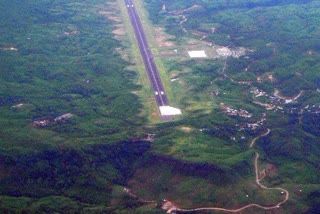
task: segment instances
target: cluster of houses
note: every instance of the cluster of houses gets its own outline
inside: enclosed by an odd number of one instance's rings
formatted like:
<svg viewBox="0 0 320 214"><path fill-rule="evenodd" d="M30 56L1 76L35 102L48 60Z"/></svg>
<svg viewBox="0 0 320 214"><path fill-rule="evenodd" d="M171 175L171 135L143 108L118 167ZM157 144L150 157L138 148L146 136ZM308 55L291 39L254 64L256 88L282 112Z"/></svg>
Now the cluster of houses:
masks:
<svg viewBox="0 0 320 214"><path fill-rule="evenodd" d="M233 57L237 58L241 56L245 53L245 49L243 48L237 48L231 49L227 47L221 47L217 49L216 50L217 54L221 57Z"/></svg>
<svg viewBox="0 0 320 214"><path fill-rule="evenodd" d="M55 119L39 119L32 122L32 125L35 127L39 127L39 128L48 126L54 124L56 122L58 122L65 121L73 116L73 114L69 113L65 113L67 114L64 114L54 118Z"/></svg>
<svg viewBox="0 0 320 214"><path fill-rule="evenodd" d="M233 109L229 107L225 106L226 105L222 103L221 105L222 107L222 111L226 114L230 116L237 116L241 117L248 118L252 117L252 114L245 110L241 109L237 110L238 109Z"/></svg>
<svg viewBox="0 0 320 214"><path fill-rule="evenodd" d="M239 131L241 131L247 129L254 130L262 126L266 120L266 113L263 113L260 119L254 123L246 123L241 125L237 124L236 125L238 128L239 126Z"/></svg>

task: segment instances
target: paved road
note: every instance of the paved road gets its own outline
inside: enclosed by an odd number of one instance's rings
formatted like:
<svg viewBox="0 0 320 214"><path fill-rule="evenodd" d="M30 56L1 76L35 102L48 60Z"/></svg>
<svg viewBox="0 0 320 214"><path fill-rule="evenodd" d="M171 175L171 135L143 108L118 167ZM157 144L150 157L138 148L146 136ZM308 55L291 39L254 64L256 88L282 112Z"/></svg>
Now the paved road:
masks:
<svg viewBox="0 0 320 214"><path fill-rule="evenodd" d="M168 98L167 97L163 85L154 60L153 55L149 47L143 27L134 4L132 0L125 0L128 12L134 31L137 41L144 63L150 82L153 90L156 102L158 107L163 106L169 106ZM174 116L162 116L162 120L172 120Z"/></svg>

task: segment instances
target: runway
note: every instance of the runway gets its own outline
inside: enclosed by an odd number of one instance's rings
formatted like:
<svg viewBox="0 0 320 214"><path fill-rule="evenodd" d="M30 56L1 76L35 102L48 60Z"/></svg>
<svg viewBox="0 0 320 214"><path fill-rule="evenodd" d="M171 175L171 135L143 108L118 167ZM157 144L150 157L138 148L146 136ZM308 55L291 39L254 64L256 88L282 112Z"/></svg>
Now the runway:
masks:
<svg viewBox="0 0 320 214"><path fill-rule="evenodd" d="M159 108L162 106L169 106L169 102L162 83L158 70L154 61L153 55L151 51L140 19L138 15L137 11L133 2L133 0L125 0L126 5L129 16L135 35L144 63L153 91L156 102ZM172 120L174 116L170 115L163 115L160 117L164 120Z"/></svg>

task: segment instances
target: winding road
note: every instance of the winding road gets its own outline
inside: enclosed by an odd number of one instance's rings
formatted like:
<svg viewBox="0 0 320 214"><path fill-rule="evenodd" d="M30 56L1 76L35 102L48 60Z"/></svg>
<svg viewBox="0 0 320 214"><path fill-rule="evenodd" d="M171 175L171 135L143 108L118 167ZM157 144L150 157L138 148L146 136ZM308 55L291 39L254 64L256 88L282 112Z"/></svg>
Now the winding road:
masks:
<svg viewBox="0 0 320 214"><path fill-rule="evenodd" d="M256 150L255 155L254 161L255 175L255 180L258 186L263 189L268 190L276 190L281 192L281 194L284 194L284 199L278 203L274 205L270 206L264 206L259 204L253 203L244 206L237 209L230 209L218 207L203 207L188 209L179 208L175 206L171 206L167 211L167 213L176 213L176 211L183 212L191 212L200 211L211 210L228 212L235 213L240 212L244 210L249 208L256 207L265 210L279 209L282 204L286 203L289 199L289 191L283 188L279 187L268 187L261 183L261 181L265 177L265 171L262 171L264 174L262 178L259 178L259 170L258 161L260 156L258 152ZM139 198L136 194L132 193L130 189L126 188L123 190L129 195L145 203L155 203L155 201L153 200L149 200L141 198ZM269 134L272 131L269 129L267 129L266 132L253 139L252 140L250 144L249 149L253 147L256 141L256 140ZM171 201L165 200L171 204L173 204Z"/></svg>
<svg viewBox="0 0 320 214"><path fill-rule="evenodd" d="M254 162L256 181L257 184L260 188L268 190L278 190L282 192L280 193L285 194L285 195L284 199L278 203L272 206L263 206L255 203L249 204L240 208L236 209L229 209L217 207L203 207L191 209L187 209L173 208L166 213L174 213L175 211L186 212L190 212L208 210L224 211L227 212L236 213L244 210L248 208L255 207L260 208L265 210L278 209L282 204L286 203L289 198L289 193L286 189L279 187L268 187L260 183L260 182L264 177L263 178L259 178L259 166L258 168L259 153L255 151L255 157ZM254 145L257 139L259 139L259 138L267 135L271 132L269 128L266 132L257 137L252 140L250 144L251 149Z"/></svg>
<svg viewBox="0 0 320 214"><path fill-rule="evenodd" d="M302 95L304 91L302 90L295 96L291 97L287 97L280 95L280 91L277 89L275 89L274 94L274 96L279 98L280 99L285 100L286 103L290 103L296 100Z"/></svg>
<svg viewBox="0 0 320 214"><path fill-rule="evenodd" d="M249 148L252 148L254 145L257 139L259 139L261 137L268 135L270 133L270 129L267 129L266 133L262 134L259 136L253 139L250 144Z"/></svg>

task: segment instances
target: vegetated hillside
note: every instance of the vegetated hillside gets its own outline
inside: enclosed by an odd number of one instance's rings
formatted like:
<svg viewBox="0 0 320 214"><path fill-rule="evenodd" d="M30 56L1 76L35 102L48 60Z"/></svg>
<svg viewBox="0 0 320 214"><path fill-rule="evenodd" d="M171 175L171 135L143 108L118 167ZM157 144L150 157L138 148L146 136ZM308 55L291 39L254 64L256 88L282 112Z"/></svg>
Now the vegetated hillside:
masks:
<svg viewBox="0 0 320 214"><path fill-rule="evenodd" d="M115 49L122 44L113 38L114 24L99 13L109 7L105 1L31 1L10 1L0 4L0 49L1 68L0 85L0 170L0 207L2 212L59 212L63 213L144 212L159 212L161 198L169 198L186 207L209 206L237 207L251 203L260 203L266 205L279 203L282 196L260 191L255 182L253 165L254 149L248 149L248 145L254 138L263 134L267 128L271 129L271 134L258 140L255 146L261 153L261 162L275 166L276 172L265 179L269 186L285 185L291 189L290 202L282 209L301 212L318 203L319 157L319 78L318 74L319 60L317 30L317 1L257 1L253 4L248 1L202 1L194 8L195 1L146 1L153 21L166 28L167 32L175 36L178 43L183 44L185 38L198 38L186 32L194 30L207 34L206 42L237 48L242 45L248 50L245 56L238 58L178 61L174 59L166 63L170 74L179 71L175 88L176 101L185 113L179 120L145 128L146 121L139 98L131 92L141 88L135 84L136 72L125 70L129 62L124 61ZM136 195L158 202L158 207L150 207L140 199L124 192L125 187L131 188ZM126 141L131 138L143 136L145 131L155 133L156 138L152 144L138 140ZM181 26L184 15L188 18ZM273 110L266 110L264 105L269 106ZM261 91L266 93L262 96L257 96ZM254 196L247 199L246 194ZM161 9L165 3L166 10Z"/></svg>
<svg viewBox="0 0 320 214"><path fill-rule="evenodd" d="M0 125L0 213L25 212L29 213L42 212L76 213L101 212L130 207L130 203L141 204L121 193L126 180L150 146L147 142L128 143L126 140L140 135L138 128L146 122L140 110L142 106L137 96L131 92L140 89L135 83L136 73L125 69L129 62L124 61L115 49L121 46L120 42L113 38L114 23L106 18L101 11L108 9L107 1L77 1L73 0L61 1L1 1L0 7ZM119 203L111 208L111 199L119 197ZM114 196L115 192L119 192L119 196Z"/></svg>
<svg viewBox="0 0 320 214"><path fill-rule="evenodd" d="M121 142L113 145L105 144L88 146L82 150L61 147L59 150L55 149L45 149L39 152L30 152L26 154L13 154L12 152L2 151L0 156L1 164L0 188L1 196L0 209L2 213L11 212L29 212L33 213L37 212L84 213L89 209L99 213L129 208L131 206L135 207L136 202L139 206L139 201L129 200L123 193L121 186L126 185L128 178L132 177L135 168L140 166L144 161L147 152L150 148L150 144L147 142ZM110 202L114 199L114 203Z"/></svg>
<svg viewBox="0 0 320 214"><path fill-rule="evenodd" d="M166 26L167 32L174 35L178 38L186 34L182 29L202 32L207 34L206 41L216 44L231 47L243 46L253 50L249 55L249 59L242 59L235 60L247 65L249 71L257 75L262 75L268 72L274 74L278 81L277 85L283 93L290 96L298 90L312 90L318 88L320 79L319 72L315 72L319 69L319 41L317 24L318 20L317 12L319 11L319 2L315 1L255 1L255 4L250 1L214 1L201 1L197 2L191 1L176 1L174 2L162 0L164 1L146 1L150 14L156 14L149 17L156 23ZM232 67L229 68L231 73L238 73L242 71L240 67L234 66L230 63ZM184 15L187 20L182 26L179 23ZM249 7L248 3L260 6L254 7ZM214 33L210 32L214 28ZM166 9L163 9L164 4Z"/></svg>
<svg viewBox="0 0 320 214"><path fill-rule="evenodd" d="M319 1L171 1L163 0L157 1L147 0L146 5L153 23L164 28L167 33L171 35L170 41L176 44L176 50L192 50L193 47L211 52L214 48L224 46L235 52L241 47L247 48L244 56L215 59L204 59L180 60L177 55L175 59L165 59L169 70L175 79L176 95L189 117L176 124L175 134L168 134L161 144L155 144L158 150L177 157L193 160L219 162L219 146L218 141L223 139L224 145L242 152L248 150L248 143L253 136L257 136L268 128L272 131L269 135L257 141L256 148L263 152L262 161L278 166L278 176L267 180L270 185L286 185L291 188L293 198L310 206L315 205L314 211L320 198L310 199L319 190L320 136L319 120L320 106L320 83L319 68L320 64L319 31L318 27L320 7ZM299 186L305 186L307 190L305 197L297 196L295 189ZM236 109L246 109L253 117L245 118L236 113ZM228 154L234 154L230 149L221 156L225 163L231 164ZM253 124L257 124L257 128L247 128ZM249 156L233 156L247 159ZM307 209L302 209L298 212L303 212Z"/></svg>
<svg viewBox="0 0 320 214"><path fill-rule="evenodd" d="M205 179L204 184L213 183L221 188L228 182L235 181L240 177L252 173L251 162L241 159L222 164L207 160L182 161L178 158L152 154L150 143L138 140L151 128L141 128L146 122L139 98L132 92L141 89L136 83L136 72L125 69L130 63L123 60L115 48L121 47L121 43L113 38L114 23L103 16L109 5L104 1L29 1L21 2L10 1L0 4L0 57L1 61L0 78L0 206L1 212L26 212L30 213L41 212L78 213L131 212L136 208L143 210L145 204L122 191L130 182L139 179L141 170L146 175L145 166L150 166L155 169L160 165L165 170L159 170L160 175L167 170L168 181L158 180L165 185L172 186L175 175L187 182L194 182L198 179ZM157 185L153 184L148 191L157 193L151 196L157 201L164 194L174 195L175 191L164 188L157 189ZM152 210L157 211L159 206ZM215 194L211 194L214 200Z"/></svg>
<svg viewBox="0 0 320 214"><path fill-rule="evenodd" d="M113 142L129 138L136 133L136 127L144 123L145 119L140 112L141 104L138 97L131 92L140 87L135 84L135 73L124 69L129 63L123 60L115 48L120 46L120 42L114 39L112 32L115 25L104 16L98 14L107 7L106 2L100 1L89 2L67 1L44 1L40 3L32 1L26 1L20 4L10 0L9 4L1 3L1 23L0 54L2 66L1 70L0 115L2 148L23 145L35 149L42 146L42 142L56 144L63 143L76 144L80 147L84 142L91 143L106 141ZM67 114L67 117L58 117Z"/></svg>

